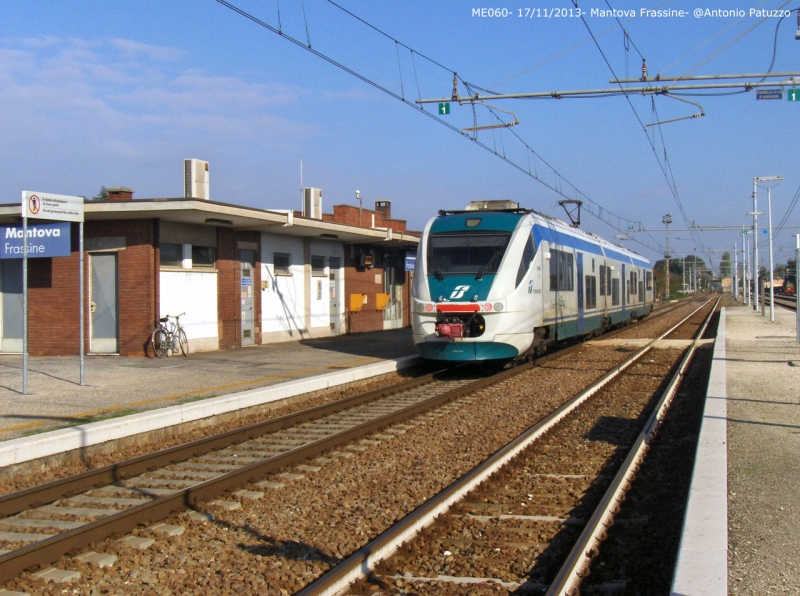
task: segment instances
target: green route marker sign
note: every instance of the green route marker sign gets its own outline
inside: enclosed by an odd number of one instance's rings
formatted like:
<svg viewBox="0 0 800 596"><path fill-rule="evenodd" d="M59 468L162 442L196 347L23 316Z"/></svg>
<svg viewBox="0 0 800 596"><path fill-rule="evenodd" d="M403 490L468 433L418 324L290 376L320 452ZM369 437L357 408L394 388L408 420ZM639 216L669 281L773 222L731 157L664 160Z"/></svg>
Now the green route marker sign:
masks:
<svg viewBox="0 0 800 596"><path fill-rule="evenodd" d="M794 88L792 89L788 89L787 96L788 101L800 101L800 89Z"/></svg>
<svg viewBox="0 0 800 596"><path fill-rule="evenodd" d="M438 106L438 114L441 115L446 115L450 114L450 104L449 102L445 102L443 103L439 103Z"/></svg>

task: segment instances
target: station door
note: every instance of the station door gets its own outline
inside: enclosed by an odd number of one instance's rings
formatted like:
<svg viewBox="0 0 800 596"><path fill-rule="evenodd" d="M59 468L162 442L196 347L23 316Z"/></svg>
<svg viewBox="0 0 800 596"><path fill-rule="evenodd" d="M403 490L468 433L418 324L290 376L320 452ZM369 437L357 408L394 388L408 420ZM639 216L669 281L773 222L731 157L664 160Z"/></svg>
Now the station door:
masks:
<svg viewBox="0 0 800 596"><path fill-rule="evenodd" d="M240 256L241 260L241 346L253 345L255 340L254 305L254 296L253 285L255 261L255 252L252 250L247 250L243 249Z"/></svg>
<svg viewBox="0 0 800 596"><path fill-rule="evenodd" d="M114 354L119 352L118 300L118 276L117 253L90 254L91 288L90 318L91 324L90 352L100 354Z"/></svg>

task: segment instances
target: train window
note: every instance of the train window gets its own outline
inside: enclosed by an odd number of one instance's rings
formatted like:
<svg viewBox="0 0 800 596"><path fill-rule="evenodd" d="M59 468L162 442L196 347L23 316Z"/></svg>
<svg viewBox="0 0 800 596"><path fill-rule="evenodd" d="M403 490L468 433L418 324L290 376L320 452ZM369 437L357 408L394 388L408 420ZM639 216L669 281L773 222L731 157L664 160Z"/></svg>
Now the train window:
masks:
<svg viewBox="0 0 800 596"><path fill-rule="evenodd" d="M639 301L643 303L645 299L644 294L644 282L640 281L638 281L638 287Z"/></svg>
<svg viewBox="0 0 800 596"><path fill-rule="evenodd" d="M606 289L606 266L600 264L599 269L599 282L600 280L599 289L599 295L604 296L607 294Z"/></svg>
<svg viewBox="0 0 800 596"><path fill-rule="evenodd" d="M596 259L592 258L592 273L596 272L595 271L595 260Z"/></svg>
<svg viewBox="0 0 800 596"><path fill-rule="evenodd" d="M478 278L484 274L493 274L497 272L510 239L511 233L495 232L497 233L443 234L431 235L428 240L428 270L430 275L438 276L449 275L474 275Z"/></svg>
<svg viewBox="0 0 800 596"><path fill-rule="evenodd" d="M611 292L612 286L612 267L607 265L606 270L606 291L608 296Z"/></svg>
<svg viewBox="0 0 800 596"><path fill-rule="evenodd" d="M590 275L585 275L586 309L595 309L597 305L596 290L596 276Z"/></svg>
<svg viewBox="0 0 800 596"><path fill-rule="evenodd" d="M550 269L550 291L574 291L574 277L573 254L563 251L555 250L551 250Z"/></svg>
<svg viewBox="0 0 800 596"><path fill-rule="evenodd" d="M523 281L528 271L535 254L535 249L532 235L528 235L528 237L517 274L516 285L517 287Z"/></svg>
<svg viewBox="0 0 800 596"><path fill-rule="evenodd" d="M618 306L620 303L620 280L615 278L612 281L612 306Z"/></svg>
<svg viewBox="0 0 800 596"><path fill-rule="evenodd" d="M652 272L648 271L646 273L646 288L648 291L653 289L652 280L653 282L653 277Z"/></svg>

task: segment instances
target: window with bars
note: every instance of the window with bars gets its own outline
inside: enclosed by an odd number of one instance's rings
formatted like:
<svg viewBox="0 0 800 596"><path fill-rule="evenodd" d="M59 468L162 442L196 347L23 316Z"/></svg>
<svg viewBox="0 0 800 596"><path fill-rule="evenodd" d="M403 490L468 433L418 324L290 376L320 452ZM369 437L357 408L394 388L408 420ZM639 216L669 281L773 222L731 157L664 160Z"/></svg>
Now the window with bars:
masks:
<svg viewBox="0 0 800 596"><path fill-rule="evenodd" d="M275 275L291 275L290 267L291 265L291 255L288 253L277 253L273 253L273 262Z"/></svg>

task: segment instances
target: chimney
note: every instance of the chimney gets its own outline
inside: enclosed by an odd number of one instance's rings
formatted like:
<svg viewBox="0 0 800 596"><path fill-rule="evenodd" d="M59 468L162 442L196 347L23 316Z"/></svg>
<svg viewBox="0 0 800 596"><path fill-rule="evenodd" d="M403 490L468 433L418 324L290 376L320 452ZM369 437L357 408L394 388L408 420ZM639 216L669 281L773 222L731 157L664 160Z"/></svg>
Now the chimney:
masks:
<svg viewBox="0 0 800 596"><path fill-rule="evenodd" d="M115 201L119 202L124 201L132 201L133 197L134 190L126 187L120 186L115 187L107 188L108 198L109 201Z"/></svg>
<svg viewBox="0 0 800 596"><path fill-rule="evenodd" d="M375 200L375 211L380 212L384 220L391 219L391 200Z"/></svg>

